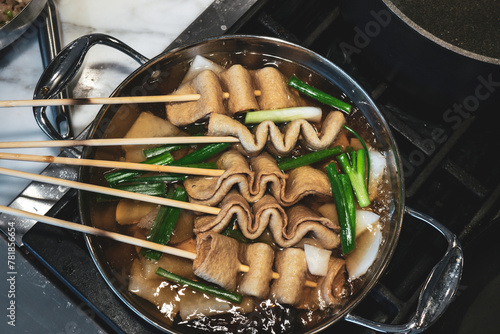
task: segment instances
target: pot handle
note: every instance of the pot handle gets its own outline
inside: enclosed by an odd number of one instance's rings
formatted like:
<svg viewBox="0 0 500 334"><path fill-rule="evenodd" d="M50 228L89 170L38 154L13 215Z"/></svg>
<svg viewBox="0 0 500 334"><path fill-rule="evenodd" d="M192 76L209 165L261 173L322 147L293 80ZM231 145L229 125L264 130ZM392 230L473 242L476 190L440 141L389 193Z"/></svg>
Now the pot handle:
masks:
<svg viewBox="0 0 500 334"><path fill-rule="evenodd" d="M71 81L75 77L82 65L85 57L89 49L96 44L101 44L112 47L128 55L141 64L148 62L147 58L116 38L103 34L90 34L81 37L68 44L51 62L45 69L40 78L35 89L34 95L34 99L48 99L56 97ZM46 107L34 107L33 110L35 119L44 133L52 139L57 140L67 139L55 129L49 120L46 114Z"/></svg>
<svg viewBox="0 0 500 334"><path fill-rule="evenodd" d="M448 240L448 248L444 256L432 270L425 283L420 294L416 312L409 323L401 325L395 325L380 323L362 318L356 315L348 314L343 318L347 321L377 331L385 333L419 333L425 330L439 318L446 309L454 297L460 282L463 265L463 252L460 243L455 235L443 225L433 218L413 209L406 207L406 212L412 216L427 223L439 231Z"/></svg>

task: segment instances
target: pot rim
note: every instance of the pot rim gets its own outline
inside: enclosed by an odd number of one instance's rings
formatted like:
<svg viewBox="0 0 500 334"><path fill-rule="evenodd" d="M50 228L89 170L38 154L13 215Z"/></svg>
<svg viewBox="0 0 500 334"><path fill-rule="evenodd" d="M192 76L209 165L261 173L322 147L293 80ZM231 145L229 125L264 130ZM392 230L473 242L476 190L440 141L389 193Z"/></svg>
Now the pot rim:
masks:
<svg viewBox="0 0 500 334"><path fill-rule="evenodd" d="M393 189L397 190L393 195L397 203L393 203L391 219L387 223L392 225L391 232L379 252L379 257L376 264L377 268L368 280L363 285L362 291L358 291L357 296L351 296L348 302L342 305L342 310L331 315L329 320L318 324L314 328L303 333L315 333L325 329L345 316L357 306L373 288L389 264L394 253L400 233L405 207L405 194L402 163L396 143L387 123L375 104L363 88L340 68L322 56L301 46L277 38L252 35L227 35L222 37L209 38L187 45L163 52L142 65L129 75L113 92L110 96L116 96L134 78L143 74L145 70L168 58L172 59L181 53L208 43L225 43L235 40L246 41L249 45L256 42L262 42L281 47L291 48L295 52L301 53L306 60L315 62L316 66L312 69L308 66L301 65L311 71L321 75L331 84L340 88L358 107L368 120L373 128L380 129L379 134L384 136L386 143L389 172ZM160 324L149 317L145 317L123 294L112 282L114 278L109 276L100 263L96 238L89 235L85 235L86 244L99 271L115 294L132 310L146 321L164 331L176 333L175 331ZM95 134L101 119L110 107L105 104L98 113L86 138L92 138ZM79 204L80 216L84 224L90 225L90 219L85 219L84 206L84 201L79 191ZM322 69L333 71L327 75L317 72ZM351 90L345 90L339 86L339 81L344 85L348 85ZM85 167L79 169L79 179L81 180ZM86 147L82 153L83 158L89 153ZM374 114L367 115L368 110Z"/></svg>

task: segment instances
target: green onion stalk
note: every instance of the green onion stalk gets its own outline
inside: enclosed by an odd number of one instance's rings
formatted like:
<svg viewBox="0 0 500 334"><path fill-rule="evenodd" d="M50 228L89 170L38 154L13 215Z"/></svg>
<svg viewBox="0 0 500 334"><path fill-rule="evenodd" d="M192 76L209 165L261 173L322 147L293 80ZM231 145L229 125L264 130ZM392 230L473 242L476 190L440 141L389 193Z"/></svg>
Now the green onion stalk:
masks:
<svg viewBox="0 0 500 334"><path fill-rule="evenodd" d="M168 271L160 267L156 270L156 274L170 281L181 285L185 285L195 290L215 296L229 301L238 304L242 303L242 295L237 294L226 290L215 287L199 282L191 280L185 278Z"/></svg>

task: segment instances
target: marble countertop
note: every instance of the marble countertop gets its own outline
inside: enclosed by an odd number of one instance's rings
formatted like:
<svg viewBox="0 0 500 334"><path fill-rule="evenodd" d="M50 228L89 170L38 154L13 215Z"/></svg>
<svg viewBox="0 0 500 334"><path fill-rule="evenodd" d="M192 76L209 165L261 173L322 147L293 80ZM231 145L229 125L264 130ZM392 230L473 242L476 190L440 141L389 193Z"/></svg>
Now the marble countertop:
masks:
<svg viewBox="0 0 500 334"><path fill-rule="evenodd" d="M211 4L212 0L173 0L159 1L131 0L110 0L106 1L92 0L81 1L67 0L54 0L61 20L61 32L64 45L83 35L93 33L105 33L117 38L149 58L161 53L203 10ZM10 46L0 52L0 100L31 99L38 80L43 70L38 41L37 34L29 31ZM94 97L109 96L116 86L136 68L138 64L120 52L105 46L96 46L90 50L77 82L69 93L71 97ZM48 140L35 122L31 107L0 108L0 141ZM24 189L29 182L0 175L0 205L7 205ZM72 122L74 133L78 134L94 117L100 106L75 107L72 111ZM40 172L45 166L39 163L0 161L0 167L13 168L31 172ZM58 154L56 149L23 149L15 152L33 154Z"/></svg>
<svg viewBox="0 0 500 334"><path fill-rule="evenodd" d="M213 0L173 0L157 1L133 0L88 0L84 1L68 0L54 0L60 17L63 46L81 36L90 33L105 33L121 40L147 57L154 57L162 51L210 5ZM70 299L53 284L42 272L35 268L17 251L16 256L16 294L17 312L16 327L9 326L6 321L9 286L5 278L7 271L7 240L0 237L0 249L3 277L0 281L0 305L1 311L0 333L105 333L91 318L86 316L81 304ZM31 99L38 80L43 70L38 40L36 32L29 31L10 46L0 51L0 100ZM89 52L80 76L69 93L70 97L92 97L109 96L116 86L139 65L134 61L117 51L104 46L96 46ZM31 107L0 108L0 141L48 140L36 124ZM0 175L0 205L8 205L23 191L30 181ZM76 135L94 118L100 106L87 106L72 109L73 130ZM38 173L45 168L45 164L0 160L0 167ZM58 155L58 149L15 149L16 153ZM10 153L14 150L2 150Z"/></svg>

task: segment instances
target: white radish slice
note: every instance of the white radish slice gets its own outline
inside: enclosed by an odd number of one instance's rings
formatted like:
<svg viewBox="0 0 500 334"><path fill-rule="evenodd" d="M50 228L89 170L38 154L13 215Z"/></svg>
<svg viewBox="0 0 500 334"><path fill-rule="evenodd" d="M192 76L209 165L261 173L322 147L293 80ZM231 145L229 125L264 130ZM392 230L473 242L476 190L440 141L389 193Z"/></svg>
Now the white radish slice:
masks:
<svg viewBox="0 0 500 334"><path fill-rule="evenodd" d="M377 223L372 230L367 230L358 237L356 239L356 248L346 256L346 266L350 279L355 279L365 274L371 266L376 258L378 253L382 238L380 228Z"/></svg>
<svg viewBox="0 0 500 334"><path fill-rule="evenodd" d="M314 275L321 276L326 276L328 269L329 260L332 252L328 250L321 248L316 247L308 244L304 244L304 250L307 264L309 272Z"/></svg>
<svg viewBox="0 0 500 334"><path fill-rule="evenodd" d="M206 70L210 70L217 74L221 73L224 69L223 67L202 56L196 55L188 71L183 79L182 83L184 83L191 80L198 75L201 71Z"/></svg>
<svg viewBox="0 0 500 334"><path fill-rule="evenodd" d="M357 237L366 230L369 229L369 226L375 224L380 218L381 217L377 214L367 210L356 210L356 237Z"/></svg>
<svg viewBox="0 0 500 334"><path fill-rule="evenodd" d="M379 184L382 182L383 177L387 162L384 156L381 152L377 151L369 151L370 163L370 174L368 188L369 195L370 199L374 199L376 197Z"/></svg>

